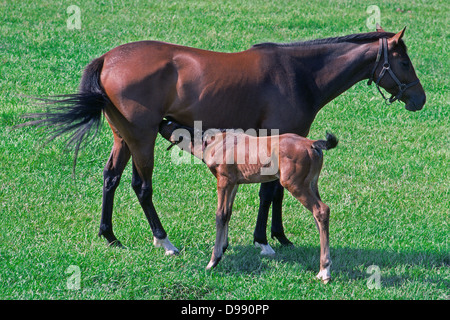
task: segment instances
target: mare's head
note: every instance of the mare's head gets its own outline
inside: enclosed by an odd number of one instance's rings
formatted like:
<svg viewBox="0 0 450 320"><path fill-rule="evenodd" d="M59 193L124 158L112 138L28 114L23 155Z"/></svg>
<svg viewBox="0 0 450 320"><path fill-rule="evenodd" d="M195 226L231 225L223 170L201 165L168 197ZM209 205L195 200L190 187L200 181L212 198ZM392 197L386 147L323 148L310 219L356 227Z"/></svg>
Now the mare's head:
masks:
<svg viewBox="0 0 450 320"><path fill-rule="evenodd" d="M423 88L416 74L411 61L407 53L407 49L402 39L405 29L392 36L384 40L380 40L379 45L378 59L371 79L379 86L383 88L393 96L389 100L391 103L397 99L405 103L405 108L410 111L422 110L426 100L426 96ZM377 27L377 32L385 32L381 27ZM385 55L387 49L387 60Z"/></svg>

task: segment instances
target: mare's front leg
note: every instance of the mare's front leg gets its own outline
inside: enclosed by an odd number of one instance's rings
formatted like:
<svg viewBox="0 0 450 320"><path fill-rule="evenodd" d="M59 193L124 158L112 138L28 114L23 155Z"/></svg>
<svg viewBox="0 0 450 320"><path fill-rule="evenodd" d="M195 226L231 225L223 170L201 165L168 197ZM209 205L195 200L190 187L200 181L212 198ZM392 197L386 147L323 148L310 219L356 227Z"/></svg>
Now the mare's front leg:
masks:
<svg viewBox="0 0 450 320"><path fill-rule="evenodd" d="M261 184L259 195L260 199L260 203L254 235L254 244L261 249L261 255L274 255L275 251L270 246L267 241L266 230L270 206L273 205L272 212L272 226L271 230L272 234L272 238L276 237L280 242L282 244L293 244L285 237L282 222L282 215L281 215L283 195L284 189L279 182L279 179Z"/></svg>
<svg viewBox="0 0 450 320"><path fill-rule="evenodd" d="M219 263L221 259L223 254L228 246L228 226L232 211L232 207L234 200L238 187L238 185L230 183L223 179L219 182L218 180L218 207L216 213L216 237L215 244L211 258L211 259L206 268L206 269L210 269L215 267Z"/></svg>
<svg viewBox="0 0 450 320"><path fill-rule="evenodd" d="M282 205L284 194L284 187L280 184L279 180L275 180L275 186L273 195L272 210L272 218L271 237L277 239L282 245L287 246L293 245L291 241L285 236L284 230L282 222Z"/></svg>

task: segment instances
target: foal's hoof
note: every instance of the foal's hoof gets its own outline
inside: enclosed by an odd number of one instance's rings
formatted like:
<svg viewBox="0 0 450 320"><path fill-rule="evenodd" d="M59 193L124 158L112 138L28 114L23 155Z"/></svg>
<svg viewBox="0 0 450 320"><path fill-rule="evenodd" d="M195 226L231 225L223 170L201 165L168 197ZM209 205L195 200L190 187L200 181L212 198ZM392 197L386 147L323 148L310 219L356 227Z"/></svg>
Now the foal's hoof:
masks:
<svg viewBox="0 0 450 320"><path fill-rule="evenodd" d="M167 237L163 239L159 239L155 237L154 238L154 242L155 247L160 248L158 247L163 247L166 255L177 255L179 254L179 250L174 246L172 244Z"/></svg>
<svg viewBox="0 0 450 320"><path fill-rule="evenodd" d="M215 267L216 267L219 262L220 262L221 258L220 256L219 258L213 259L209 262L206 268L206 270L210 270Z"/></svg>
<svg viewBox="0 0 450 320"><path fill-rule="evenodd" d="M331 281L330 268L328 267L319 272L316 277L320 280L325 284L329 283Z"/></svg>

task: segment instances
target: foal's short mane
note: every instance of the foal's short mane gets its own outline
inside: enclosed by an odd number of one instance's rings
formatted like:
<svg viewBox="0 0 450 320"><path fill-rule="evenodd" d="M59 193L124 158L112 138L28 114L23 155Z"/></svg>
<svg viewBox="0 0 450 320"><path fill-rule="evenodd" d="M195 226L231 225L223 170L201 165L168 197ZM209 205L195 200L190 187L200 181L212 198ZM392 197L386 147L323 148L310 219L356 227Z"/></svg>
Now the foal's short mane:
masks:
<svg viewBox="0 0 450 320"><path fill-rule="evenodd" d="M329 44L341 43L348 42L356 42L373 41L377 40L381 38L389 38L395 35L394 33L386 32L371 32L367 33L361 33L348 35L339 37L335 37L320 39L311 40L289 43L273 43L271 42L256 44L252 46L256 48L273 47L311 47L316 45ZM404 43L400 41L404 47L405 51L406 49Z"/></svg>

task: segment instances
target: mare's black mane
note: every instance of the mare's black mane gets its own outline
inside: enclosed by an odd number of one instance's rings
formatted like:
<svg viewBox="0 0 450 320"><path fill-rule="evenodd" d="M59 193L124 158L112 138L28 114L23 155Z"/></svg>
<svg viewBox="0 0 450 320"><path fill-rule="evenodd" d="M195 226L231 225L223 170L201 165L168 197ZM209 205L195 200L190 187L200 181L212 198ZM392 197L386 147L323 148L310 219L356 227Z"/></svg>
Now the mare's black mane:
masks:
<svg viewBox="0 0 450 320"><path fill-rule="evenodd" d="M310 40L297 42L287 43L275 43L269 42L252 45L256 48L273 47L309 47L317 45L326 44L332 44L348 42L354 42L373 41L377 40L381 38L389 38L395 35L394 33L386 32L371 32L367 33L361 33L348 35L339 37L335 37L320 39ZM402 41L400 42L404 45Z"/></svg>

